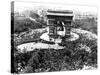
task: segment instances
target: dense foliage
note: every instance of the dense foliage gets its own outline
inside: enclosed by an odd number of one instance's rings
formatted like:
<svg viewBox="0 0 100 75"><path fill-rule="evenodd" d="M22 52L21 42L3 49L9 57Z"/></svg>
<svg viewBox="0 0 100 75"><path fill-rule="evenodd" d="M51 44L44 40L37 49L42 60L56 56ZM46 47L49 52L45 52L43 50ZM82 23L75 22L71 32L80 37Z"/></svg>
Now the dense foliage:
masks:
<svg viewBox="0 0 100 75"><path fill-rule="evenodd" d="M75 19L72 24L74 24L72 25L76 28L82 28L82 29L90 31L97 34L97 21L95 17L90 18L90 17L87 16L87 18L79 19Z"/></svg>
<svg viewBox="0 0 100 75"><path fill-rule="evenodd" d="M83 68L85 66L83 65L95 67L96 69L97 65L96 66L97 62L97 47L93 47L91 50L93 51L90 53L88 52L84 49L79 49L78 46L77 42L72 43L71 41L70 43L66 44L66 48L64 49L59 50L51 49L41 49L39 50L37 49L31 52L25 53L24 54L22 53L17 56L16 55L16 60L17 64L21 63L21 67L23 68L20 68L24 71L18 70L20 71L16 70L17 73L26 73L41 72L59 71L64 70L78 70ZM16 69L19 67L14 68Z"/></svg>

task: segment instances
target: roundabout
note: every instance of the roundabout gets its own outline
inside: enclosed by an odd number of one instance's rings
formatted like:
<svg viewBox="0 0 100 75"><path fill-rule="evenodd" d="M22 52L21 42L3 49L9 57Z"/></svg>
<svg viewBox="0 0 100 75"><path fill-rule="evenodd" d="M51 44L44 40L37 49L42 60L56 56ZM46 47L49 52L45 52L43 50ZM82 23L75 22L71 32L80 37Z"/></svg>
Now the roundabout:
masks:
<svg viewBox="0 0 100 75"><path fill-rule="evenodd" d="M39 37L42 39L49 42L60 43L61 43L63 39L61 37L55 38L57 39L53 38L50 37L48 32L43 34ZM74 41L78 39L79 39L79 35L75 33L71 32L70 34L70 38L65 38L65 41ZM59 31L59 33L60 33L60 32Z"/></svg>

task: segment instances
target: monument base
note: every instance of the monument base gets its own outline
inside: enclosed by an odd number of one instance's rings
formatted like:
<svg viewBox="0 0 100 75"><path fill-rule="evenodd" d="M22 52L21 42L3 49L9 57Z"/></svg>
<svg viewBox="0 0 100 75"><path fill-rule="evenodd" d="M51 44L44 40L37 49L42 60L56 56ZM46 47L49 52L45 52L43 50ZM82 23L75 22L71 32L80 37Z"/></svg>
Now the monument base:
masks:
<svg viewBox="0 0 100 75"><path fill-rule="evenodd" d="M79 35L75 33L71 32L70 37L68 38L64 37L64 40L63 38L59 36L59 37L55 39L56 38L52 38L50 37L48 32L43 34L39 37L42 39L46 41L58 43L61 43L63 41L61 40L70 41L74 41L78 39L79 37Z"/></svg>

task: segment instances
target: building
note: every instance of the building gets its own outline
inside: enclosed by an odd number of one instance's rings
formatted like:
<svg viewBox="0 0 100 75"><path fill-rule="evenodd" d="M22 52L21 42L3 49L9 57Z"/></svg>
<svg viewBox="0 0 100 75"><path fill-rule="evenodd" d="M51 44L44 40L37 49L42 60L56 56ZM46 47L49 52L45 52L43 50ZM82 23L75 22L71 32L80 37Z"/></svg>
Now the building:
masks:
<svg viewBox="0 0 100 75"><path fill-rule="evenodd" d="M63 32L64 35L63 35L64 37L70 37L70 31L71 31L72 24L71 24L73 20L73 12L69 10L50 10L51 9L47 10L47 25L49 27L49 30L48 30L50 36L54 38L57 38L59 36L59 32ZM62 34L62 33L61 34Z"/></svg>

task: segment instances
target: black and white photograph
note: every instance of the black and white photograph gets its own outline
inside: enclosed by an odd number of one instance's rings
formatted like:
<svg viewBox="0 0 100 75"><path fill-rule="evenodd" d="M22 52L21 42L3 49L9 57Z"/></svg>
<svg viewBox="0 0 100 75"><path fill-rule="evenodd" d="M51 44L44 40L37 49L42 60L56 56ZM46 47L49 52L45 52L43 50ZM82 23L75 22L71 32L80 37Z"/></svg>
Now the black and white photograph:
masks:
<svg viewBox="0 0 100 75"><path fill-rule="evenodd" d="M17 74L36 73L52 72L73 71L93 70L97 70L98 68L98 51L97 47L98 47L97 43L98 39L98 13L97 7L92 6L80 5L61 4L51 3L28 2L18 1L12 1L11 4L11 52L11 73Z"/></svg>

